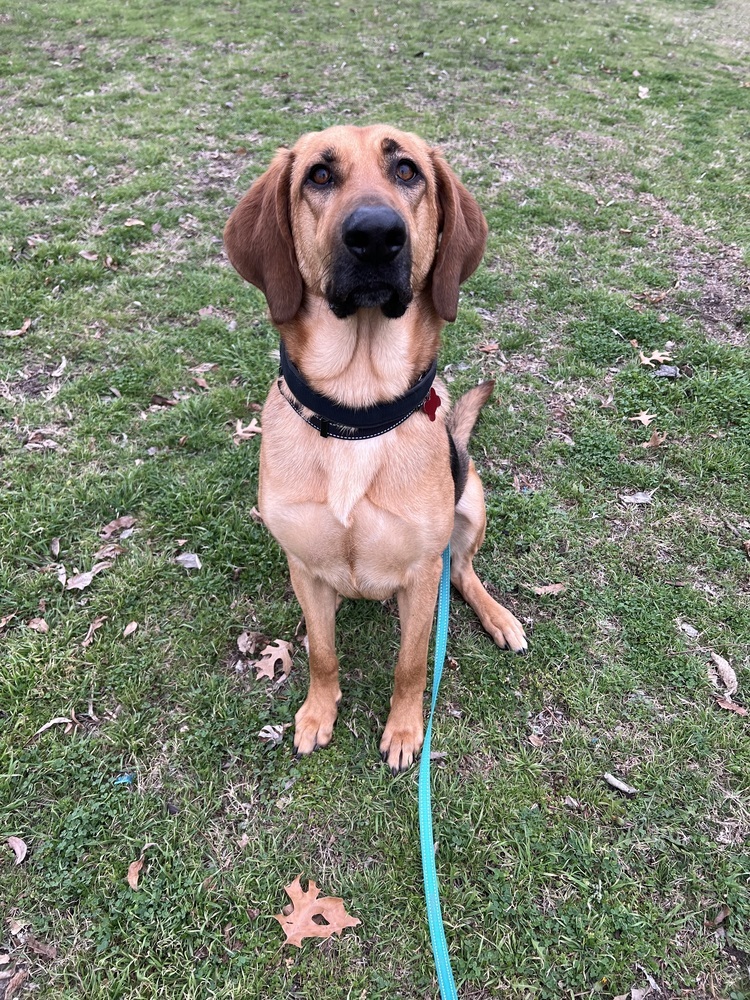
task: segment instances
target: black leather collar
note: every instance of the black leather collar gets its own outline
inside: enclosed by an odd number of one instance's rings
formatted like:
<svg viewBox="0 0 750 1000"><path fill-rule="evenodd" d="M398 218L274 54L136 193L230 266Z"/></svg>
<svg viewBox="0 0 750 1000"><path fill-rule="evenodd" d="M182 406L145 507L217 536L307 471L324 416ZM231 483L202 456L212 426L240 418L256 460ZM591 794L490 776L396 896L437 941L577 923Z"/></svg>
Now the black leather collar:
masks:
<svg viewBox="0 0 750 1000"><path fill-rule="evenodd" d="M397 427L427 402L433 392L432 385L436 374L437 362L433 361L430 367L404 395L395 400L361 409L341 406L312 389L288 356L282 342L280 346L280 377L278 384L281 394L298 414L323 437L330 437L348 440L362 440L377 437ZM282 377L291 396L283 391ZM303 408L313 412L304 413Z"/></svg>

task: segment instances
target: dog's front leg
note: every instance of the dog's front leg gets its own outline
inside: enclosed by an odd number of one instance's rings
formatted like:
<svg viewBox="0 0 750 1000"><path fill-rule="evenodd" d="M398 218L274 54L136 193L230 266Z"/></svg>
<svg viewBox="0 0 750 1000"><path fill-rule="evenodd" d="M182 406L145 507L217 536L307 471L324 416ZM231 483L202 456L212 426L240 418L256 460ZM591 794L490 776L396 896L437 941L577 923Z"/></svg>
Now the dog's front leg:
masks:
<svg viewBox="0 0 750 1000"><path fill-rule="evenodd" d="M338 677L338 661L335 650L335 619L338 597L335 588L310 574L303 564L289 556L288 560L292 584L303 612L308 633L310 682L307 698L295 715L294 753L309 754L330 742L341 696Z"/></svg>
<svg viewBox="0 0 750 1000"><path fill-rule="evenodd" d="M442 567L439 557L414 576L411 582L397 591L401 630L401 644L395 675L391 709L380 745L381 754L394 775L408 768L414 760L423 742L423 697L426 684L428 648Z"/></svg>

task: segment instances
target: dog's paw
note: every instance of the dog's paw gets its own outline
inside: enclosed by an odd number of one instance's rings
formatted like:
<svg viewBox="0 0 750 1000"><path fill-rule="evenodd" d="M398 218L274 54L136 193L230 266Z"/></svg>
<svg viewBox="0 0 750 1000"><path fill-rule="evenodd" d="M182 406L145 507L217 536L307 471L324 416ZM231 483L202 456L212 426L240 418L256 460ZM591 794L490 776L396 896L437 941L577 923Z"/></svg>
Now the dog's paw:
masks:
<svg viewBox="0 0 750 1000"><path fill-rule="evenodd" d="M528 651L528 643L523 626L513 614L500 605L493 601L493 606L485 611L482 617L482 624L497 645L503 649L509 649L517 653L524 654Z"/></svg>
<svg viewBox="0 0 750 1000"><path fill-rule="evenodd" d="M330 743L337 714L337 702L323 702L319 700L312 701L309 696L295 715L294 753L298 755L310 755L314 750L325 747Z"/></svg>
<svg viewBox="0 0 750 1000"><path fill-rule="evenodd" d="M423 743L423 720L421 710L411 718L401 715L395 718L393 711L386 725L380 745L381 757L390 769L393 776L409 768L416 758Z"/></svg>

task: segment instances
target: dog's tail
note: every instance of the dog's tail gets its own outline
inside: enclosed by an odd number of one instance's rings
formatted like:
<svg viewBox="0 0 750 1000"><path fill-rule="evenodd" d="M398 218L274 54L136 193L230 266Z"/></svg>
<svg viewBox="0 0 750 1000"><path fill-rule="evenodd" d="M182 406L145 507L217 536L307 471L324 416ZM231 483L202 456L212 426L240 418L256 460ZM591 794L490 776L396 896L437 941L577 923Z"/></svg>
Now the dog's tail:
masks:
<svg viewBox="0 0 750 1000"><path fill-rule="evenodd" d="M495 381L486 381L478 385L461 396L454 405L449 415L448 422L448 428L458 450L467 451L470 437L481 410L489 398L494 389Z"/></svg>
<svg viewBox="0 0 750 1000"><path fill-rule="evenodd" d="M482 408L489 398L494 389L495 381L486 381L471 389L457 400L449 414L447 425L448 432L451 443L451 463L455 489L456 504L464 491L468 474L470 460L468 445L472 432Z"/></svg>

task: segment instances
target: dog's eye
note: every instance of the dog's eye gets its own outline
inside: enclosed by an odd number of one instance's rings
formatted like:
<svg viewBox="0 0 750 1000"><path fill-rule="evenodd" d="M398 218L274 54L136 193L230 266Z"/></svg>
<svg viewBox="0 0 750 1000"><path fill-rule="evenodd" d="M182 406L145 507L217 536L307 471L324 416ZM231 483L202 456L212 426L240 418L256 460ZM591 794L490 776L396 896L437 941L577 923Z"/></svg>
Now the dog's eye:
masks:
<svg viewBox="0 0 750 1000"><path fill-rule="evenodd" d="M312 167L308 175L310 181L317 186L326 186L332 179L332 174L329 168L322 164L318 164Z"/></svg>
<svg viewBox="0 0 750 1000"><path fill-rule="evenodd" d="M413 180L417 177L418 173L416 166L409 160L402 160L397 164L395 173L398 179L406 183L407 183Z"/></svg>

